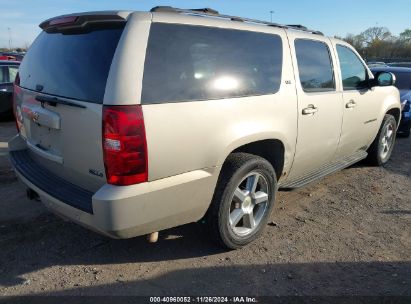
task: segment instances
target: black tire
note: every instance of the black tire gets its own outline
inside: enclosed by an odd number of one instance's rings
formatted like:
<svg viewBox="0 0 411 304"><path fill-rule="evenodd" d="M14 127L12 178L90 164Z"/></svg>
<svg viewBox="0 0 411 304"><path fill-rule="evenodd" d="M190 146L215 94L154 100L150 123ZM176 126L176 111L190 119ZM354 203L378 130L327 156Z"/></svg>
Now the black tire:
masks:
<svg viewBox="0 0 411 304"><path fill-rule="evenodd" d="M205 218L212 237L220 246L229 249L238 249L250 243L260 236L266 225L274 204L277 187L277 181L275 172L271 164L263 158L251 154L243 153L232 153L225 162L218 180L212 202ZM234 192L240 184L250 174L256 174L260 176L259 180L263 180L268 195L268 199L264 204L264 209L261 213L259 223L254 226L253 231L246 235L240 236L236 234L230 224L230 209L233 203L233 199Z"/></svg>
<svg viewBox="0 0 411 304"><path fill-rule="evenodd" d="M386 114L382 122L381 126L377 135L374 141L371 145L368 150L368 155L367 160L369 164L376 166L382 166L387 163L392 153L395 143L396 134L397 127L397 123L395 119L392 115ZM392 137L392 141L390 144L388 152L386 154L382 153L384 148L383 143L383 139L386 133L384 133L389 125L395 131Z"/></svg>

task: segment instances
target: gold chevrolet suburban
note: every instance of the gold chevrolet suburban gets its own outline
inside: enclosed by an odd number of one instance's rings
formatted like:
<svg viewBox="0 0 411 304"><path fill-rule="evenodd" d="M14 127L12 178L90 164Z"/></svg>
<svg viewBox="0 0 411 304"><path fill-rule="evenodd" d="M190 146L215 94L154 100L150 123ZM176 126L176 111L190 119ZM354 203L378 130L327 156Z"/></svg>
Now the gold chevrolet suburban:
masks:
<svg viewBox="0 0 411 304"><path fill-rule="evenodd" d="M9 143L11 161L18 176L29 187L28 196L39 198L53 212L110 237L127 238L156 232L202 219L208 226L214 239L225 248L240 248L257 238L262 232L275 202L277 190L297 188L364 159L375 165L383 165L389 160L395 141L395 133L401 116L399 92L393 85L395 78L392 74L381 72L374 77L356 51L346 43L298 25L283 25L221 14L211 9L186 10L169 7L157 7L148 12L114 11L81 13L52 18L40 24L42 30L23 60L15 84L14 110L18 133Z"/></svg>

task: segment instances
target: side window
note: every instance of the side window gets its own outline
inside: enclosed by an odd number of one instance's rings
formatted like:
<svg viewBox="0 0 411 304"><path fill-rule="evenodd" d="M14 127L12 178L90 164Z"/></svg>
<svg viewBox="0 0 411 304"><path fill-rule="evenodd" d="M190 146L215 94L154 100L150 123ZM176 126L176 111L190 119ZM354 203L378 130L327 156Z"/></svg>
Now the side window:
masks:
<svg viewBox="0 0 411 304"><path fill-rule="evenodd" d="M7 81L7 76L6 71L7 73L7 67L3 66L0 66L0 84L2 83L6 83Z"/></svg>
<svg viewBox="0 0 411 304"><path fill-rule="evenodd" d="M16 66L9 66L8 73L9 71L9 82L14 82L17 75L18 69L18 67Z"/></svg>
<svg viewBox="0 0 411 304"><path fill-rule="evenodd" d="M335 84L333 68L329 47L323 42L305 39L295 39L295 47L298 67L300 80L303 90L307 92L314 92L335 91Z"/></svg>
<svg viewBox="0 0 411 304"><path fill-rule="evenodd" d="M353 90L360 89L365 87L365 82L367 78L367 71L363 64L355 53L350 49L346 47L341 45L337 45L337 51L339 59L342 77L343 87L344 90Z"/></svg>
<svg viewBox="0 0 411 304"><path fill-rule="evenodd" d="M155 103L187 101L228 98L272 94L278 92L281 82L282 60L282 39L277 35L246 31L176 24L154 23L151 27L146 56L143 80L142 103L150 104Z"/></svg>

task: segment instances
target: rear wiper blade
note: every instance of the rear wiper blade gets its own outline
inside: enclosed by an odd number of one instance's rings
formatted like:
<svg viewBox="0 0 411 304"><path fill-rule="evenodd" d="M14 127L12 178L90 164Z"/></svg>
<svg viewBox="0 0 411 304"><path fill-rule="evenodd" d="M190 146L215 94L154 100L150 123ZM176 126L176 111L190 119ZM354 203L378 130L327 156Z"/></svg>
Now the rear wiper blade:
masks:
<svg viewBox="0 0 411 304"><path fill-rule="evenodd" d="M61 99L56 97L51 97L42 95L38 95L34 98L38 101L42 103L47 103L53 106L56 106L56 104L61 104L74 107L82 108L86 108L86 106L72 102L64 100Z"/></svg>

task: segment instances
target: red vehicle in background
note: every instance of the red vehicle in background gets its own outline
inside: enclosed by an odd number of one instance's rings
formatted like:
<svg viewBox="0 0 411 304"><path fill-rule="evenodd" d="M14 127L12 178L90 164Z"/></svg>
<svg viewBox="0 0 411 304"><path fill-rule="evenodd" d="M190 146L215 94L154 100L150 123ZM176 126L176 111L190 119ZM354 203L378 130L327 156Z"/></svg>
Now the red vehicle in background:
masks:
<svg viewBox="0 0 411 304"><path fill-rule="evenodd" d="M0 60L17 61L21 62L24 56L24 54L23 53L7 52L9 53L2 52L4 53L0 53Z"/></svg>

